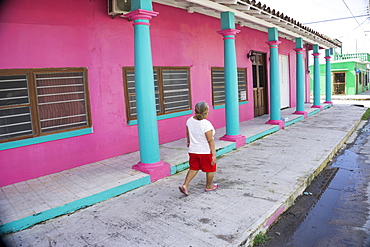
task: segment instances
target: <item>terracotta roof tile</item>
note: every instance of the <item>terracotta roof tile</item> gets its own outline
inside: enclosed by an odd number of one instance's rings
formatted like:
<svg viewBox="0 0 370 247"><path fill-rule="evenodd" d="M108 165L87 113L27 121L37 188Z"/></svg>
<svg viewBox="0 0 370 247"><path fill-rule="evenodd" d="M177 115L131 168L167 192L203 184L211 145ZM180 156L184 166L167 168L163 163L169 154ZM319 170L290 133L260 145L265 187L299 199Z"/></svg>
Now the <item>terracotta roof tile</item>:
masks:
<svg viewBox="0 0 370 247"><path fill-rule="evenodd" d="M257 3L255 0L249 1L251 0L241 0L241 1L251 5L254 7L266 12L272 15L282 19L295 25L307 31L308 32L320 37L331 43L336 45L337 46L341 46L341 42L340 41L336 39L332 39L327 36L315 31L309 27L305 26L299 22L283 13L271 8L265 4L262 4L262 3L258 1Z"/></svg>

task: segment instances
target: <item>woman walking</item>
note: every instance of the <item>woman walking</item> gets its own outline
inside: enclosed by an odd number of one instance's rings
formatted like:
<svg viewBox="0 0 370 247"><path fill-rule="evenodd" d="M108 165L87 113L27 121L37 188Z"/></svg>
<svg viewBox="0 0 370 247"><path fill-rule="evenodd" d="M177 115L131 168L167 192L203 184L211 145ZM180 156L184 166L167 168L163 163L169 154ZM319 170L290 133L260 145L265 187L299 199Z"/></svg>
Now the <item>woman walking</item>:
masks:
<svg viewBox="0 0 370 247"><path fill-rule="evenodd" d="M209 108L206 102L198 102L195 106L195 115L189 118L186 123L186 129L187 143L189 155L189 162L190 168L187 174L183 185L179 187L180 191L185 195L189 195L188 188L191 181L197 174L199 170L201 170L206 173L206 184L205 191L212 191L217 189L218 185L213 183L214 174L216 170L216 154L214 138L215 130L211 122L206 119L209 113Z"/></svg>

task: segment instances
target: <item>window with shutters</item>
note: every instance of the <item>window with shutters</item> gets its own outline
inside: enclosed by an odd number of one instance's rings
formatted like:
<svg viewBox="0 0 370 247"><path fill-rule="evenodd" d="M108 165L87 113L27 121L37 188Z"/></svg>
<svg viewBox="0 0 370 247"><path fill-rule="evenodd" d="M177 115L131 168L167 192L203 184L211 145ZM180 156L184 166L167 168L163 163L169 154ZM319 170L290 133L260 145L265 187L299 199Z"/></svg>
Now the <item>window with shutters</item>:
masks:
<svg viewBox="0 0 370 247"><path fill-rule="evenodd" d="M4 142L56 133L83 128L91 126L87 80L87 69L83 68L63 68L61 69L18 69L0 70L0 142Z"/></svg>
<svg viewBox="0 0 370 247"><path fill-rule="evenodd" d="M157 115L162 115L191 109L190 92L190 71L189 67L154 67L153 69L156 109ZM125 67L123 70L123 75L125 88L126 104L128 120L133 120L137 119L136 99L135 80L135 73L133 67Z"/></svg>
<svg viewBox="0 0 370 247"><path fill-rule="evenodd" d="M211 69L212 78L213 98L213 106L225 104L225 85L224 68L215 67ZM244 68L238 68L237 72L238 80L238 96L239 102L247 101L247 88L246 69Z"/></svg>

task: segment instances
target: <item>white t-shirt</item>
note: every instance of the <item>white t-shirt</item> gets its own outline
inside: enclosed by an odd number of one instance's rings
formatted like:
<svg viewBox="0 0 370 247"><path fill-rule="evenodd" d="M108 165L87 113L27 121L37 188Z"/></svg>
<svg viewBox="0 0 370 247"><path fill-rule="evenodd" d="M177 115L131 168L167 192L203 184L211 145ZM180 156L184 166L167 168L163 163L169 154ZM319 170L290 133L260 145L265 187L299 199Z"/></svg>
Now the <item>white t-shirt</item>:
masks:
<svg viewBox="0 0 370 247"><path fill-rule="evenodd" d="M213 130L213 135L215 134L215 130L211 122L205 119L201 120L197 120L192 117L191 117L187 120L186 124L189 134L190 143L188 152L190 153L203 154L210 154L211 152L205 133L211 130Z"/></svg>

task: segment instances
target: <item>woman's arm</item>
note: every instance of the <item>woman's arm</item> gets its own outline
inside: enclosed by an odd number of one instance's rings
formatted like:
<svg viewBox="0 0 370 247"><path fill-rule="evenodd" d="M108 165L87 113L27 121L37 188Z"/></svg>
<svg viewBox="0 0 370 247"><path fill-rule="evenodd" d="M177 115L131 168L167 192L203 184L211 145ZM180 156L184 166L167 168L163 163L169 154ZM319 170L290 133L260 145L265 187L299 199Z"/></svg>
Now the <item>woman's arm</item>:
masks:
<svg viewBox="0 0 370 247"><path fill-rule="evenodd" d="M186 127L186 134L187 142L187 146L188 148L190 144L189 131L187 125Z"/></svg>
<svg viewBox="0 0 370 247"><path fill-rule="evenodd" d="M205 133L207 141L211 151L212 155L212 165L216 164L216 153L215 144L213 136L213 130L210 130Z"/></svg>

